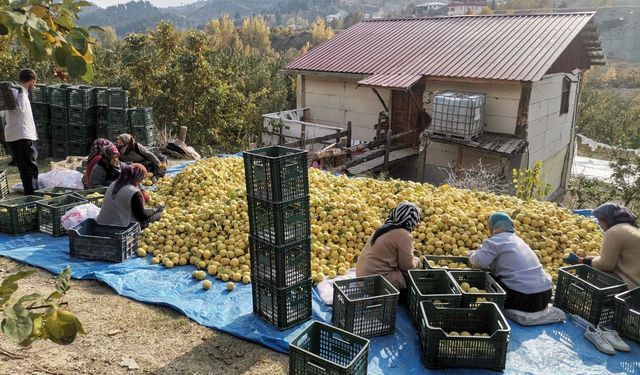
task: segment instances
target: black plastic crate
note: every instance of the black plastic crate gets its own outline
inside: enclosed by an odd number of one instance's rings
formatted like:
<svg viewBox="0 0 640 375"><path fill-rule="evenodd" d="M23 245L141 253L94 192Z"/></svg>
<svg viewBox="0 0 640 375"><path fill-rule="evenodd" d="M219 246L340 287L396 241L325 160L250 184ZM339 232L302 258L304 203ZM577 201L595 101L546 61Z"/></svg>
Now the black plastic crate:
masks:
<svg viewBox="0 0 640 375"><path fill-rule="evenodd" d="M420 303L421 313L421 324L419 332L422 352L422 360L426 368L433 369L458 367L469 368L482 368L500 371L505 368L510 330L510 326L496 304L492 303L483 303L477 308L443 308L437 307L430 301L424 301ZM472 336L459 336L451 335L451 332L467 332ZM476 334L484 334L489 336L473 336Z"/></svg>
<svg viewBox="0 0 640 375"><path fill-rule="evenodd" d="M110 89L107 91L108 99L108 104L109 108L115 108L127 110L128 106L128 91L119 89Z"/></svg>
<svg viewBox="0 0 640 375"><path fill-rule="evenodd" d="M108 124L110 128L116 128L121 130L125 130L128 132L129 128L127 111L122 109L114 109L108 108Z"/></svg>
<svg viewBox="0 0 640 375"><path fill-rule="evenodd" d="M338 280L334 282L332 324L337 327L362 336L368 337L392 334L395 330L396 317L399 294L396 288L380 275L374 275L344 280Z"/></svg>
<svg viewBox="0 0 640 375"><path fill-rule="evenodd" d="M52 151L52 156L55 158L65 158L69 155L68 152L68 143L64 141L62 142L57 140L53 140L51 145Z"/></svg>
<svg viewBox="0 0 640 375"><path fill-rule="evenodd" d="M92 88L88 87L72 87L68 89L69 101L69 107L80 108L89 108L95 106L95 96Z"/></svg>
<svg viewBox="0 0 640 375"><path fill-rule="evenodd" d="M45 103L31 103L31 107L34 121L37 125L44 125L49 123L50 119L50 113L49 104Z"/></svg>
<svg viewBox="0 0 640 375"><path fill-rule="evenodd" d="M277 202L294 200L307 196L309 192L307 151L278 146L264 148L243 152L247 195L251 197Z"/></svg>
<svg viewBox="0 0 640 375"><path fill-rule="evenodd" d="M108 126L98 124L96 127L96 138L102 138L111 139L109 136Z"/></svg>
<svg viewBox="0 0 640 375"><path fill-rule="evenodd" d="M109 88L105 87L94 87L93 90L93 94L95 98L95 105L98 106L104 107L108 107L109 103L108 98L108 92Z"/></svg>
<svg viewBox="0 0 640 375"><path fill-rule="evenodd" d="M95 127L96 121L96 112L94 107L90 108L69 108L68 111L69 120L68 121L69 125L78 126L83 126L89 128Z"/></svg>
<svg viewBox="0 0 640 375"><path fill-rule="evenodd" d="M74 193L79 190L75 188L65 187L53 186L50 187L39 189L34 192L34 195L44 198L52 198L70 194Z"/></svg>
<svg viewBox="0 0 640 375"><path fill-rule="evenodd" d="M78 142L69 142L68 145L68 155L71 156L84 156L88 154L91 147L91 145L90 141L86 141Z"/></svg>
<svg viewBox="0 0 640 375"><path fill-rule="evenodd" d="M49 118L51 123L61 124L62 125L67 125L69 117L68 116L68 107L63 107L51 105L49 107Z"/></svg>
<svg viewBox="0 0 640 375"><path fill-rule="evenodd" d="M36 146L38 154L38 160L43 160L52 156L51 149L51 141L52 140L44 138L41 138L37 141Z"/></svg>
<svg viewBox="0 0 640 375"><path fill-rule="evenodd" d="M482 302L495 302L502 310L506 299L506 293L500 285L493 278L489 273L481 270L473 271L462 271L448 271L457 284L457 286L462 295L461 303L461 307L469 307L471 308L479 306ZM480 290L485 290L486 293L481 293L467 292L463 291L460 285L464 282L468 283L472 289L474 287Z"/></svg>
<svg viewBox="0 0 640 375"><path fill-rule="evenodd" d="M614 297L614 328L619 334L636 342L640 343L640 287L637 287L629 291L619 294Z"/></svg>
<svg viewBox="0 0 640 375"><path fill-rule="evenodd" d="M33 90L29 92L30 100L32 104L38 103L39 104L49 104L49 87L43 84L36 84Z"/></svg>
<svg viewBox="0 0 640 375"><path fill-rule="evenodd" d="M53 86L49 87L49 102L52 106L63 107L68 107L69 103L69 94L68 87L60 85L58 86Z"/></svg>
<svg viewBox="0 0 640 375"><path fill-rule="evenodd" d="M0 200L2 200L6 199L10 192L8 182L7 174L6 170L4 170L0 172Z"/></svg>
<svg viewBox="0 0 640 375"><path fill-rule="evenodd" d="M408 270L410 283L408 286L408 306L409 314L414 324L419 328L420 310L420 302L428 300L439 306L456 308L461 306L462 295L457 286L455 281L447 271L443 270Z"/></svg>
<svg viewBox="0 0 640 375"><path fill-rule="evenodd" d="M101 125L106 126L108 125L108 111L107 107L97 106L99 107L95 107L96 124L99 126Z"/></svg>
<svg viewBox="0 0 640 375"><path fill-rule="evenodd" d="M253 312L266 321L281 330L286 330L310 319L312 312L312 279L284 288L277 288L271 285L252 279Z"/></svg>
<svg viewBox="0 0 640 375"><path fill-rule="evenodd" d="M135 128L131 129L131 134L137 142L147 145L155 143L155 130L152 126L148 128Z"/></svg>
<svg viewBox="0 0 640 375"><path fill-rule="evenodd" d="M36 203L44 198L37 196L22 196L24 197L13 198L0 201L0 231L12 235L22 235L26 233L38 230L38 208Z"/></svg>
<svg viewBox="0 0 640 375"><path fill-rule="evenodd" d="M69 138L69 142L91 142L94 140L95 132L95 127L91 126L77 125L69 125L68 130Z"/></svg>
<svg viewBox="0 0 640 375"><path fill-rule="evenodd" d="M38 215L39 231L54 236L61 236L67 232L61 224L61 217L73 208L80 205L88 203L86 199L80 197L72 194L51 198L42 200L37 202L38 210Z"/></svg>
<svg viewBox="0 0 640 375"><path fill-rule="evenodd" d="M292 340L289 346L290 355L289 362L289 374L294 375L319 374L344 375L367 375L369 340L332 326L315 320L305 330Z"/></svg>
<svg viewBox="0 0 640 375"><path fill-rule="evenodd" d="M69 239L70 257L77 258L114 262L122 262L126 260L136 253L138 246L140 231L140 227L138 223L133 223L125 227L101 225L97 223L94 219L87 219L77 226L68 231Z"/></svg>
<svg viewBox="0 0 640 375"><path fill-rule="evenodd" d="M74 194L80 197L85 199L89 202L99 207L102 205L105 193L108 188L106 187L100 187L102 188L87 189L74 192Z"/></svg>
<svg viewBox="0 0 640 375"><path fill-rule="evenodd" d="M289 245L281 246L276 246L271 244L249 236L251 269L252 279L275 286L279 288L287 287L307 280L311 277L310 258L310 239L306 239Z"/></svg>
<svg viewBox="0 0 640 375"><path fill-rule="evenodd" d="M153 127L154 125L153 108L132 108L128 110L129 116L129 122L132 129L139 128L144 128Z"/></svg>
<svg viewBox="0 0 640 375"><path fill-rule="evenodd" d="M309 198L307 197L292 201L283 203L276 203L248 197L248 208L250 227L250 234L257 238L275 245L284 245L290 243L299 241L310 237L310 217Z"/></svg>
<svg viewBox="0 0 640 375"><path fill-rule="evenodd" d="M555 296L553 304L557 307L580 316L595 325L600 324L606 325L612 322L614 313L614 296L627 290L626 283L612 276L587 265L583 264L559 268Z"/></svg>
<svg viewBox="0 0 640 375"><path fill-rule="evenodd" d="M460 256L442 256L428 255L423 257L422 261L424 269L437 269L441 268L454 270L459 269L463 270L472 268L468 257ZM465 267L463 268L450 268L444 265L444 261L458 263L458 265ZM435 262L433 266L429 262L429 261Z"/></svg>

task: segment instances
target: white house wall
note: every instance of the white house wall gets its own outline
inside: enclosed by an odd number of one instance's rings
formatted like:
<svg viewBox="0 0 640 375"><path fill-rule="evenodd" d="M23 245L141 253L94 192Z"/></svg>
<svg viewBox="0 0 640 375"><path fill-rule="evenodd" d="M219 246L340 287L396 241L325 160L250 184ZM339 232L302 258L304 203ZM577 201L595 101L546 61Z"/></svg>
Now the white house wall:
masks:
<svg viewBox="0 0 640 375"><path fill-rule="evenodd" d="M561 186L561 179L567 147L570 142L572 125L574 116L577 82L572 83L569 98L569 109L567 114L560 114L563 78L565 74L546 75L541 81L533 82L532 86L528 116L529 168L537 161L543 161L543 171L542 176L544 181L552 185L552 192ZM572 77L572 81L577 81L577 77Z"/></svg>
<svg viewBox="0 0 640 375"><path fill-rule="evenodd" d="M378 113L385 110L373 91L367 87L357 87L357 79L331 78L312 76L304 76L302 85L303 89L299 90L297 107L304 107L309 109L306 121L309 122L339 127L346 129L347 124L350 120L352 124L352 136L353 140L368 141L372 140L375 134L374 126L378 120ZM389 106L391 91L387 89L378 89L378 91ZM300 79L297 87L301 87Z"/></svg>

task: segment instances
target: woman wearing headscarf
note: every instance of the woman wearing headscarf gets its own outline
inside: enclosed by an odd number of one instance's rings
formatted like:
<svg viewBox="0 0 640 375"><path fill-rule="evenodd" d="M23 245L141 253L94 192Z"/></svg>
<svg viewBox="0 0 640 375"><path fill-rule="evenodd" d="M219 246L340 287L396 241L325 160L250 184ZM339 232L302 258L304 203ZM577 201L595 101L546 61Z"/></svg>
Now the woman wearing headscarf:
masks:
<svg viewBox="0 0 640 375"><path fill-rule="evenodd" d="M119 161L120 154L115 146L108 146L104 148L101 158L92 169L89 178L89 188L108 187L111 183L117 179L121 172L121 168L125 165Z"/></svg>
<svg viewBox="0 0 640 375"><path fill-rule="evenodd" d="M146 147L141 144L136 142L132 135L125 133L118 136L116 143L119 151L121 154L121 161L128 163L139 163L144 165L148 171L156 175L160 174L162 171L160 167L161 162L156 155L149 151Z"/></svg>
<svg viewBox="0 0 640 375"><path fill-rule="evenodd" d="M145 204L142 193L139 186L146 176L147 172L146 168L140 164L135 163L124 167L118 179L110 185L105 194L102 206L96 220L98 224L117 226L127 226L132 223L139 222L141 227L144 228L150 223L159 220L164 209L163 206L159 205L153 208L145 208Z"/></svg>
<svg viewBox="0 0 640 375"><path fill-rule="evenodd" d="M358 277L378 274L383 276L401 292L401 300L406 293L408 274L409 270L418 268L422 265L420 259L414 256L413 238L411 232L420 220L420 209L415 204L408 202L403 202L393 209L383 225L375 231L365 246L356 263L356 273Z"/></svg>
<svg viewBox="0 0 640 375"><path fill-rule="evenodd" d="M84 177L85 183L85 187L89 189L89 184L91 173L96 164L100 161L105 148L110 147L114 147L113 143L106 139L102 138L97 138L93 143L87 158L87 162Z"/></svg>
<svg viewBox="0 0 640 375"><path fill-rule="evenodd" d="M593 213L605 235L601 245L600 256L582 258L573 253L569 254L563 261L568 264L586 264L602 271L611 273L616 277L625 282L630 289L640 286L640 230L636 221L636 215L626 207L611 203L606 203L595 209Z"/></svg>
<svg viewBox="0 0 640 375"><path fill-rule="evenodd" d="M552 283L550 275L545 272L536 254L521 238L516 235L511 218L505 212L495 212L489 218L488 227L491 237L484 241L482 246L475 251L470 252L469 258L471 265L484 269L489 269L506 292L506 297L504 308L528 312L535 312L544 310L550 301L552 294Z"/></svg>

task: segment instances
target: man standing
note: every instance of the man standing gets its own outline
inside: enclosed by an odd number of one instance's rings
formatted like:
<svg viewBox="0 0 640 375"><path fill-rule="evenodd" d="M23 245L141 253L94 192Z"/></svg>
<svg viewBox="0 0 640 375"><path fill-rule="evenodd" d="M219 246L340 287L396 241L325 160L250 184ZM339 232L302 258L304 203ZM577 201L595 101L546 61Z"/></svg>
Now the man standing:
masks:
<svg viewBox="0 0 640 375"><path fill-rule="evenodd" d="M30 69L22 69L19 74L20 87L12 90L16 99L17 107L13 110L5 111L6 122L5 133L5 140L14 159L18 168L23 185L25 195L33 195L37 187L38 172L36 140L37 140L37 132L28 96L28 92L34 88L36 83L37 77L36 73Z"/></svg>

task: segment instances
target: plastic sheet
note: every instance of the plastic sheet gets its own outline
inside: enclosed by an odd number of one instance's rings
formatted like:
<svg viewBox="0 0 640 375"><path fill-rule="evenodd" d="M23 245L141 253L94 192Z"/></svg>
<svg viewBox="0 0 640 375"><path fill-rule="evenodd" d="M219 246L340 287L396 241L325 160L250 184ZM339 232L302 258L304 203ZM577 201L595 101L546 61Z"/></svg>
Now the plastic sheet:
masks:
<svg viewBox="0 0 640 375"><path fill-rule="evenodd" d="M307 324L283 332L274 328L252 314L251 285L240 285L232 292L226 291L224 283L215 282L209 291L202 290L201 283L191 277L191 272L196 268L189 266L167 269L149 264L149 259L134 258L119 264L71 259L68 252L68 237L53 238L47 235L35 233L20 237L0 236L0 255L47 270L56 274L68 266L72 267L74 278L99 280L107 284L119 294L146 303L165 305L177 310L200 324L258 343L277 351L287 353L289 343ZM640 345L630 342L633 351L609 356L598 352L583 336L583 331L571 322L559 323L546 326L524 327L510 321L512 330L507 361L506 374L544 373L616 374L621 373L640 373ZM395 334L372 339L369 355L369 374L421 374L436 373L428 370L422 365L418 337L404 307L399 308ZM323 305L314 287L313 319L331 322L331 308ZM437 373L457 374L469 373L496 374L492 371L461 369L449 369Z"/></svg>

